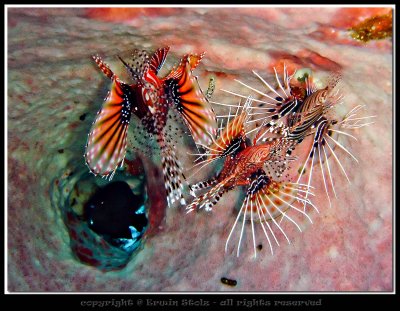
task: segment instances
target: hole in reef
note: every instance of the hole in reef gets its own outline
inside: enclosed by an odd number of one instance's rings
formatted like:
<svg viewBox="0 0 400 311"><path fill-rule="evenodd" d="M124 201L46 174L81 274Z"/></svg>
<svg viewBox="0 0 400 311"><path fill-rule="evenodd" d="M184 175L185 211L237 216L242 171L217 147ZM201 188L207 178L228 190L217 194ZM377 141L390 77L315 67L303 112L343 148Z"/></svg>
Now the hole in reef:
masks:
<svg viewBox="0 0 400 311"><path fill-rule="evenodd" d="M148 210L147 205L148 201L144 175L132 175L125 171L117 172L111 181L92 175L86 166L82 166L77 170L66 170L73 173L64 174L60 177L54 179L50 190L53 207L58 209L57 213L60 214L69 234L70 246L74 256L81 262L95 267L104 271L117 270L123 268L142 247L142 238L148 227Z"/></svg>
<svg viewBox="0 0 400 311"><path fill-rule="evenodd" d="M143 193L137 195L133 193L129 185L124 181L115 181L97 189L95 193L89 199L84 206L84 219L87 221L89 228L101 236L112 245L116 246L128 251L136 249L135 245L141 238L148 223L147 217L144 212L144 197Z"/></svg>

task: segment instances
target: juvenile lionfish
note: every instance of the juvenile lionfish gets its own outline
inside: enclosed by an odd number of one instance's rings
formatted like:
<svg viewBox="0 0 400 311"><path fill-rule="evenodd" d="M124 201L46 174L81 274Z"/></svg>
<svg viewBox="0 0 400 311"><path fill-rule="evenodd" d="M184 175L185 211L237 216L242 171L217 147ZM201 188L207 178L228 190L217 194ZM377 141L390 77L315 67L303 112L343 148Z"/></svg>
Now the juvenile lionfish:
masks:
<svg viewBox="0 0 400 311"><path fill-rule="evenodd" d="M220 132L219 136L212 144L204 155L207 159L202 161L207 163L221 157L225 160L221 171L214 177L207 181L201 182L191 187L195 190L210 188L207 192L197 198L187 206L187 213L197 208L204 208L208 211L217 203L224 193L240 186L246 187L246 195L237 217L226 242L225 250L227 250L229 241L240 218L242 217L242 226L237 251L238 256L243 235L245 223L250 220L252 232L254 252L256 258L256 244L254 223L259 221L273 254L272 237L279 246L279 242L273 229L274 225L285 237L290 244L290 241L280 223L285 218L291 222L301 231L300 227L293 218L288 215L288 208L304 215L312 222L306 212L295 206L298 201L318 209L304 196L310 193L305 185L275 180L271 175L269 166L274 162L284 162L290 160L283 155L286 148L285 140L279 139L270 140L258 145L252 144L247 141L247 133L245 127L251 113L252 98L248 98L238 115L238 109L232 120L228 120L226 127Z"/></svg>
<svg viewBox="0 0 400 311"><path fill-rule="evenodd" d="M159 48L151 57L145 50L133 50L131 62L127 62L118 56L130 75L132 82L128 83L122 81L99 56L92 56L99 68L112 82L111 89L107 96L103 105L93 123L87 142L85 156L86 163L92 173L106 177L112 178L118 166L122 166L126 151L128 127L132 113L138 118L145 133L149 137L155 137L160 148L168 205L171 206L177 199L182 204L186 204L182 193L183 185L181 177L185 180L181 167L175 153L171 135L166 129L168 114L172 110L173 115L181 115L188 128L196 144L205 145L210 144L217 131L217 126L215 114L207 98L200 88L197 79L192 72L199 64L205 53L184 55L178 66L173 68L168 75L162 78L157 76L164 63L170 47Z"/></svg>
<svg viewBox="0 0 400 311"><path fill-rule="evenodd" d="M290 77L284 65L283 82L279 79L276 69L274 69L277 87L275 88L268 83L257 73L253 71L255 75L267 89L263 91L237 80L236 81L256 94L261 95L261 99L255 99L262 107L257 109L266 109L266 113L261 116L257 121L263 121L255 138L255 143L276 138L267 137L270 133L279 134L290 146L287 150L287 156L291 155L292 151L308 137L312 137L312 142L306 159L299 171L298 183L305 176L306 168L308 172L307 188L311 187L314 167L319 165L325 190L330 206L331 202L329 194L329 187L336 198L337 196L334 185L331 166L329 160L331 155L349 182L350 180L339 158L334 150L337 147L342 150L358 163L357 158L333 136L346 136L356 140L356 138L344 129L352 130L372 124L371 119L376 116L357 117L356 115L363 106L359 105L354 108L340 121L334 115L333 108L343 103L343 98L336 86L341 78L340 72L332 74L325 88L318 89L313 82L311 77L307 76L303 83L291 82L295 72ZM249 96L230 91L222 90L226 92L242 98Z"/></svg>

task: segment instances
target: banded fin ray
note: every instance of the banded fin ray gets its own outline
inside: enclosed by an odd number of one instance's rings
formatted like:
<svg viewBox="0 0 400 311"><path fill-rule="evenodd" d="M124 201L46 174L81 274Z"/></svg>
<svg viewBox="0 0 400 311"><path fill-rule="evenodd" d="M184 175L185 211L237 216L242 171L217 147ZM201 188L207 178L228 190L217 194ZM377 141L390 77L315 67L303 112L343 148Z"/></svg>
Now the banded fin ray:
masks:
<svg viewBox="0 0 400 311"><path fill-rule="evenodd" d="M213 206L217 203L223 194L229 190L224 186L232 179L232 175L219 182L211 181L204 186L209 186L213 185L214 186L205 193L198 197L189 204L186 208L186 212L189 213L196 209L200 209L204 207L206 211L211 211Z"/></svg>
<svg viewBox="0 0 400 311"><path fill-rule="evenodd" d="M181 78L184 73L186 69L186 64L189 63L190 69L191 70L193 70L198 66L205 54L205 52L204 52L200 54L185 54L176 68L174 67L170 72L164 79L165 81L168 80L173 79L177 80L181 79Z"/></svg>
<svg viewBox="0 0 400 311"><path fill-rule="evenodd" d="M175 105L182 116L196 144L207 145L211 144L217 133L217 122L215 113L209 102L203 93L199 85L196 77L192 74L190 61L187 61L183 72L179 80L171 79L167 81Z"/></svg>
<svg viewBox="0 0 400 311"><path fill-rule="evenodd" d="M114 75L113 71L110 69L108 65L104 62L100 56L96 55L92 55L92 59L95 61L99 68L103 73L104 75L110 79L112 79Z"/></svg>
<svg viewBox="0 0 400 311"><path fill-rule="evenodd" d="M126 152L127 132L131 116L132 97L128 95L129 87L121 82L114 75L111 89L102 107L98 112L89 134L86 146L86 150L84 155L86 163L92 173L103 176L110 176L110 180L118 166L122 164Z"/></svg>
<svg viewBox="0 0 400 311"><path fill-rule="evenodd" d="M287 183L277 182L265 175L261 175L253 181L248 190L237 217L227 239L225 247L225 251L227 251L229 242L232 237L240 218L242 218L242 222L237 249L237 257L240 253L240 248L244 232L245 222L250 221L252 236L254 253L254 257L257 257L256 246L255 223L261 226L270 248L271 254L273 254L273 248L274 241L279 247L279 241L277 237L277 232L283 235L290 245L290 240L286 233L281 225L281 221L286 218L289 221L300 231L302 231L295 219L288 213L290 209L303 215L312 223L310 216L305 211L295 206L298 201L311 205L318 213L317 207L308 199L304 198L304 194L311 194L304 185L292 183Z"/></svg>
<svg viewBox="0 0 400 311"><path fill-rule="evenodd" d="M188 186L192 195L192 191L187 183L182 171L181 165L175 154L174 147L167 143L163 134L159 133L157 141L159 144L161 152L161 160L164 178L165 189L167 194L167 198L168 206L172 207L177 200L182 205L186 205L186 202L183 196L184 183Z"/></svg>
<svg viewBox="0 0 400 311"><path fill-rule="evenodd" d="M160 48L155 52L151 58L150 63L150 70L154 71L156 75L159 71L162 67L165 61L170 48L169 46L161 48Z"/></svg>
<svg viewBox="0 0 400 311"><path fill-rule="evenodd" d="M242 107L239 107L234 116L229 113L227 123L224 129L220 133L218 137L208 148L212 151L208 155L209 158L220 158L238 152L241 148L245 147L245 141L246 135L245 126L246 122L249 118L249 111L251 110L252 98L251 95ZM230 117L233 117L231 121ZM239 114L239 109L241 111Z"/></svg>

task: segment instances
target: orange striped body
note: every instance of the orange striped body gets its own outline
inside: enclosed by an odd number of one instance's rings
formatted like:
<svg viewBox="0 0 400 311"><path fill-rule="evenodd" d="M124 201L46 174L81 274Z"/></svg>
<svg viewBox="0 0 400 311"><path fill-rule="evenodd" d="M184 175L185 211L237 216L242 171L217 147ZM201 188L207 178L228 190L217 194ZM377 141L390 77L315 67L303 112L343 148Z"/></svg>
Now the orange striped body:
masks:
<svg viewBox="0 0 400 311"><path fill-rule="evenodd" d="M264 164L270 159L271 144L267 143L262 145L250 146L241 151L234 157L227 157L222 170L217 179L220 182L224 180L226 181L225 188L229 189L236 186L243 186L251 184L251 176L258 171L263 168Z"/></svg>

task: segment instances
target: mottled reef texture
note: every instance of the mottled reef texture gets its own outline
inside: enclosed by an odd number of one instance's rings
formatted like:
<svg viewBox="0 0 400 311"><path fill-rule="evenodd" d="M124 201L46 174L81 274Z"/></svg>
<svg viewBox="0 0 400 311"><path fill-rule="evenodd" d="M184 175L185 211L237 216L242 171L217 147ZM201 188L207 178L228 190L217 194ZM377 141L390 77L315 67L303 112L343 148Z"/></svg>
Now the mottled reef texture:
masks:
<svg viewBox="0 0 400 311"><path fill-rule="evenodd" d="M119 12L77 9L15 9L8 10L8 276L8 291L307 291L392 291L392 42L388 39L363 44L353 40L346 31L364 18L387 13L388 9L289 8L285 9L252 8L137 10ZM224 198L211 214L201 213L186 215L183 209L168 209L163 229L147 239L143 249L122 270L105 273L80 263L72 256L67 232L58 212L51 208L49 190L55 179L78 167L82 170L84 146L91 123L107 91L108 83L95 67L89 55L99 53L115 68L121 68L115 55L126 52L135 47L153 50L164 45L171 45L171 52L166 65L170 67L183 53L207 51L206 57L196 71L201 85L206 88L209 73L217 77L216 101L230 102L235 99L219 91L220 88L240 90L241 86L233 82L234 77L251 84L255 82L250 70L256 70L272 81L271 68L287 63L290 68L308 67L320 74L342 68L346 111L358 104L367 105L366 115L378 115L375 125L355 131L359 141L346 140L346 144L359 159L359 165L346 156L343 162L353 182L349 185L342 174L335 172L339 197L329 209L323 195L322 182L315 202L320 208L320 214L311 213L314 225L305 224L302 234L294 228L287 229L293 243L289 245L283 240L272 257L269 252L265 238L257 259L253 259L250 235L238 259L233 251L224 254L225 241L235 217L232 203L239 195L234 192ZM237 280L237 287L230 287L221 283L222 276ZM189 157L183 148L180 157L187 167L191 166ZM162 193L162 187L151 190Z"/></svg>

